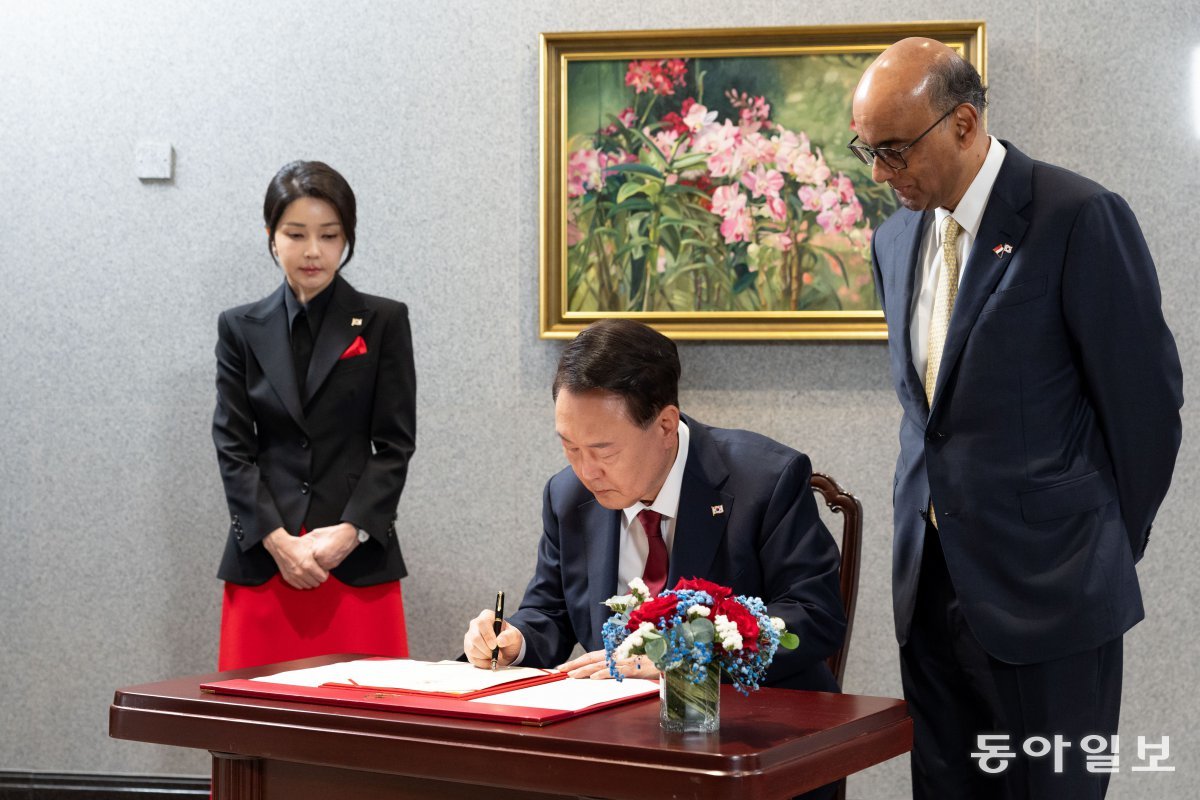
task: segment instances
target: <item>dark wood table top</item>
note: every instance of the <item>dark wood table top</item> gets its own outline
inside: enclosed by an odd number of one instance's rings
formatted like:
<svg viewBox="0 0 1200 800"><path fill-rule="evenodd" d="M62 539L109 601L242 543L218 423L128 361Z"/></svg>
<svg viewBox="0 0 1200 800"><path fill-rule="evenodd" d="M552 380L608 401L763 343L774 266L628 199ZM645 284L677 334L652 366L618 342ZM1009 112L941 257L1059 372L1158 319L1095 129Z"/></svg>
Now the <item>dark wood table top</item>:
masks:
<svg viewBox="0 0 1200 800"><path fill-rule="evenodd" d="M200 683L233 678L246 678L353 658L342 654L253 669L175 679L117 690L110 711L110 736L295 763L521 790L618 798L671 797L767 799L789 797L909 751L913 727L903 700L765 688L745 698L728 685L722 687L720 732L713 734L670 734L659 728L657 699L645 700L538 727L212 694L199 690Z"/></svg>

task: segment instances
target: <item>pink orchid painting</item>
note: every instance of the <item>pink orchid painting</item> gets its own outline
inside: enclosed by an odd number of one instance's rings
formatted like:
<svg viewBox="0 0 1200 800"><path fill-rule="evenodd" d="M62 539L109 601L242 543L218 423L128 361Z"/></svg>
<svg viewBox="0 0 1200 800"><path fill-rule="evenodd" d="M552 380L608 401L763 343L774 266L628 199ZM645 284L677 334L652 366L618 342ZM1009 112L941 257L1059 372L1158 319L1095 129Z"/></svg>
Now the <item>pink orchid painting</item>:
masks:
<svg viewBox="0 0 1200 800"><path fill-rule="evenodd" d="M776 112L787 96L771 97L708 81L703 64L688 58L634 59L624 63L623 87L629 104L611 114L607 124L571 137L566 162L570 310L670 311L747 310L810 310L878 307L869 279L869 246L874 224L862 205L850 157L833 158L805 132L779 123Z"/></svg>
<svg viewBox="0 0 1200 800"><path fill-rule="evenodd" d="M845 146L852 137L851 101L858 78L878 50L845 44L854 33L839 32L827 42L816 28L544 35L542 144L547 161L543 191L543 335L568 335L592 319L614 314L635 315L679 337L714 338L880 338L885 334L869 255L873 232L898 207L890 187L877 183ZM961 31L930 31L978 59L978 29L966 27ZM866 30L862 35L892 42L894 31ZM790 35L803 46L779 44ZM841 325L837 335L820 335Z"/></svg>

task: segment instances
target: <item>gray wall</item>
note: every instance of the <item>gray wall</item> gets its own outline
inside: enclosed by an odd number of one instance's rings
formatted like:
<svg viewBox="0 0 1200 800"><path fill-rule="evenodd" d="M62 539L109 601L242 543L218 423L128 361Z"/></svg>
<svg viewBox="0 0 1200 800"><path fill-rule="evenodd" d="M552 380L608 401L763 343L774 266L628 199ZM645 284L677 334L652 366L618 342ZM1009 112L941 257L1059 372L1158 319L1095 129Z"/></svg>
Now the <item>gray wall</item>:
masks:
<svg viewBox="0 0 1200 800"><path fill-rule="evenodd" d="M464 624L499 587L518 595L533 568L542 481L564 463L555 442L547 383L561 344L537 340L537 35L539 31L853 23L987 17L993 130L1035 156L1085 172L1125 195L1139 216L1159 267L1168 315L1191 376L1200 353L1193 208L1200 191L1197 53L1200 23L1195 3L1037 0L980 5L954 0L870 0L848 4L685 2L267 2L212 0L204 3L0 2L0 359L0 769L205 773L202 755L106 738L107 708L114 687L214 669L221 588L213 576L227 523L210 436L216 315L220 309L264 295L279 283L261 234L261 194L274 169L292 158L324 158L346 173L360 199L359 251L347 276L362 290L405 299L411 306L420 384L420 442L401 508L401 534L413 577L403 582L414 656L433 658L456 654ZM685 409L706 422L752 428L797 446L862 498L867 514L862 588L847 690L894 697L900 692L889 611L890 479L898 417L882 344L683 344ZM1189 437L1141 574L1149 617L1127 637L1123 764L1112 797L1190 798L1200 794L1194 723L1198 543L1188 522L1199 514L1196 437ZM169 184L140 184L133 172L134 145L144 139L171 141L177 150L177 177ZM852 797L906 797L907 762L898 759L853 779ZM1172 737L1174 774L1131 774L1137 734ZM1193 404L1184 410L1189 433L1196 428Z"/></svg>

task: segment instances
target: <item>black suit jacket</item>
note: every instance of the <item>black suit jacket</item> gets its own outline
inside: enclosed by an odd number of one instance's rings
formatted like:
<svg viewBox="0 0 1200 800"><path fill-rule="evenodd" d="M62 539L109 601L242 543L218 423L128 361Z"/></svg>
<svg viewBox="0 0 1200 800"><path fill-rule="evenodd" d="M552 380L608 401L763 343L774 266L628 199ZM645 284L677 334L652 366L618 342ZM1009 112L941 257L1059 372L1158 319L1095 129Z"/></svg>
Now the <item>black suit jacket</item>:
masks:
<svg viewBox="0 0 1200 800"><path fill-rule="evenodd" d="M924 514L932 496L947 566L970 629L990 654L1009 663L1036 663L1092 648L1119 636L1144 616L1134 563L1142 555L1153 518L1169 486L1181 435L1182 376L1176 345L1163 319L1156 271L1134 215L1122 198L1075 173L1033 160L1005 141L1007 152L967 261L947 336L931 408L913 364L909 333L924 215L901 209L879 228L872 243L876 280L888 325L892 377L903 409L895 484L893 594L897 638L905 644L915 607L925 530Z"/></svg>
<svg viewBox="0 0 1200 800"><path fill-rule="evenodd" d="M260 585L278 571L261 539L280 526L290 534L347 521L369 532L371 539L357 547L332 573L349 585L364 586L405 577L406 571L395 531L396 510L415 445L415 376L407 308L403 303L359 293L339 275L326 291L334 292L314 344L307 382L307 403L301 404L293 365L285 304L286 283L261 301L222 312L218 324L216 399L213 435L231 519L227 543L218 574L221 579L242 585ZM342 354L361 335L367 353L343 359Z"/></svg>
<svg viewBox="0 0 1200 800"><path fill-rule="evenodd" d="M681 577L700 577L732 588L736 594L762 597L770 614L781 618L801 642L795 651L779 650L767 676L766 685L837 692L838 688L824 662L843 642L845 622L839 587L839 557L836 545L820 519L810 485L811 465L806 455L753 432L712 428L684 416L691 434L669 567L668 589ZM620 513L601 506L568 467L547 482L543 506L544 533L541 538L536 571L518 611L509 620L526 638L526 665L549 667L564 662L577 642L589 651L602 649L601 627L610 614L602 602L617 593Z"/></svg>

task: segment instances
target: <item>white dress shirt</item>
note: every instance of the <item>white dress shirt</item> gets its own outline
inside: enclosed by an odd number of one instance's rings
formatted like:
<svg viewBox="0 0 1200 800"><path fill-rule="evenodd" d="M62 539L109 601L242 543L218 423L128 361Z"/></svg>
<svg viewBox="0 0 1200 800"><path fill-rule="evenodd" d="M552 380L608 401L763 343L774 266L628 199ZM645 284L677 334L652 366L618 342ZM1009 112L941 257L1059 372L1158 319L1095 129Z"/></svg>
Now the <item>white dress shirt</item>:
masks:
<svg viewBox="0 0 1200 800"><path fill-rule="evenodd" d="M617 594L627 594L630 580L642 577L648 555L648 541L636 517L642 510L648 508L662 515L661 532L669 555L672 549L683 477L689 446L690 432L686 424L681 420L678 427L678 451L672 467L662 487L651 505L647 506L640 501L623 510L620 521L620 535Z"/></svg>
<svg viewBox="0 0 1200 800"><path fill-rule="evenodd" d="M1005 147L990 135L988 152L976 176L953 212L939 206L927 220L916 268L914 305L910 334L914 366L921 381L925 380L927 366L929 329L937 286L944 266L942 242L943 221L951 215L962 228L956 243L959 256L959 287L966 275L967 259L979 230L986 206L1006 153Z"/></svg>

